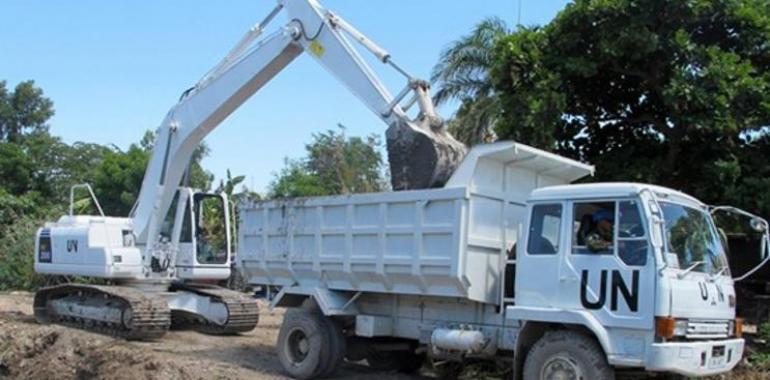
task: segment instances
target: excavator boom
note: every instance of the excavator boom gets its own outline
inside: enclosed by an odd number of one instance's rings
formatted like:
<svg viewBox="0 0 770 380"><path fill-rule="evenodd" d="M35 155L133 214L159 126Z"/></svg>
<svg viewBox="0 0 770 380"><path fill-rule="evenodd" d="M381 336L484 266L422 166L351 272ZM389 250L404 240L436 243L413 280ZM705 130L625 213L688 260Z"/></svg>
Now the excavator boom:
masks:
<svg viewBox="0 0 770 380"><path fill-rule="evenodd" d="M432 103L428 83L413 77L394 63L389 53L374 43L339 16L323 8L314 0L279 0L277 6L263 21L251 28L225 59L183 95L179 102L171 109L156 133L156 143L132 217L137 244L154 244L161 219L165 216L196 146L230 114L302 53L307 52L389 126L386 136L393 188L397 190L436 187L445 183L464 156L466 149L447 132ZM378 60L405 76L405 86L395 97L391 94L352 44L351 39L372 53ZM280 12L285 12L289 21L276 32L258 41L269 22ZM415 103L419 109L416 117L411 118L406 114Z"/></svg>

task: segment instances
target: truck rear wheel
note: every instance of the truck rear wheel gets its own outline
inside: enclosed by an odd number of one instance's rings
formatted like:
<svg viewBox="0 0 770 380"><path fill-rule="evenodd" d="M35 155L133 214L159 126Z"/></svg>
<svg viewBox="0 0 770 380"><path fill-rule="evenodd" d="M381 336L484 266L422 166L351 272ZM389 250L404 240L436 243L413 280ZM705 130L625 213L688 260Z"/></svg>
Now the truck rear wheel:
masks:
<svg viewBox="0 0 770 380"><path fill-rule="evenodd" d="M328 361L317 377L329 377L334 375L338 371L344 360L346 349L346 341L341 326L336 321L329 317L325 317L321 316L326 331L329 337L329 345L328 343L329 357Z"/></svg>
<svg viewBox="0 0 770 380"><path fill-rule="evenodd" d="M608 364L604 353L600 346L591 338L581 333L566 330L549 332L537 341L528 354L525 361L523 373L523 379L531 380L573 379L578 380L615 380L615 370Z"/></svg>
<svg viewBox="0 0 770 380"><path fill-rule="evenodd" d="M292 310L286 314L278 336L277 348L279 360L285 370L291 377L302 380L326 376L334 369L332 359L334 361L332 336L328 330L329 326L322 315L304 310Z"/></svg>

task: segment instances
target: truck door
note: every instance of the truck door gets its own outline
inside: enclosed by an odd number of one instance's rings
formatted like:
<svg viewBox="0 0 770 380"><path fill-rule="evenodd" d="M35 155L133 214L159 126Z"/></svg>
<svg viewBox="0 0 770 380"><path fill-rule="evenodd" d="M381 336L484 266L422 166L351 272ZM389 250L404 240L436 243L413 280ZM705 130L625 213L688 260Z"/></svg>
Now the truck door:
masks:
<svg viewBox="0 0 770 380"><path fill-rule="evenodd" d="M603 326L636 329L649 329L653 323L654 293L654 262L648 238L649 234L639 199L611 199L603 200L570 202L571 226L571 242L569 250L559 268L560 273L561 295L574 309L591 310Z"/></svg>
<svg viewBox="0 0 770 380"><path fill-rule="evenodd" d="M518 257L527 257L516 264L516 302L530 306L539 306L552 308L561 306L559 283L554 279L558 278L559 264L564 254L563 244L565 227L564 210L564 203L552 203L532 204L529 218L526 244L520 244Z"/></svg>

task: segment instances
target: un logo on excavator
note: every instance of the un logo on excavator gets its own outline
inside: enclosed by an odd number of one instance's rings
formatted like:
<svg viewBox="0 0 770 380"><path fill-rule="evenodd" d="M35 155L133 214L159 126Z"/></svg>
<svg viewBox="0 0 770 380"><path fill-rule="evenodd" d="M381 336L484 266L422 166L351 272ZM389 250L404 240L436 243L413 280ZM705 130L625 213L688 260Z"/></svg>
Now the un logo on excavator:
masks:
<svg viewBox="0 0 770 380"><path fill-rule="evenodd" d="M78 249L78 240L67 240L67 252L72 252L77 253Z"/></svg>

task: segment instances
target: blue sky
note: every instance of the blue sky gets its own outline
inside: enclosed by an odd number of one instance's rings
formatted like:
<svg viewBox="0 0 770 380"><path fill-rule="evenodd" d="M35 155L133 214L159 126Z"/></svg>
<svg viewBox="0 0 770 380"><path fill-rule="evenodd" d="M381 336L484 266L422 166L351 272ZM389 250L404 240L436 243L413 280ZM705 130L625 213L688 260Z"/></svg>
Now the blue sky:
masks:
<svg viewBox="0 0 770 380"><path fill-rule="evenodd" d="M146 130L154 130L184 89L188 88L223 57L248 28L264 17L275 4L273 0L240 0L220 1L186 0L145 1L127 0L81 0L77 1L3 0L0 4L0 78L12 86L22 80L33 79L55 103L56 113L50 123L52 133L63 137L66 142L82 141L116 145L122 149L140 140ZM304 155L304 145L311 140L312 133L336 128L337 122L347 126L349 135L383 134L386 126L309 57L301 56L205 139L212 151L203 164L220 179L228 168L235 174L247 175L246 185L263 192L287 157L296 158ZM487 16L498 16L515 26L518 12L518 0L322 0L323 5L340 15L390 52L397 63L418 77L427 78L441 50ZM521 23L528 25L548 23L565 5L567 0L521 0ZM394 94L404 83L386 67L374 66ZM448 118L455 109L450 105L440 110ZM287 21L282 13L273 23L274 27Z"/></svg>

